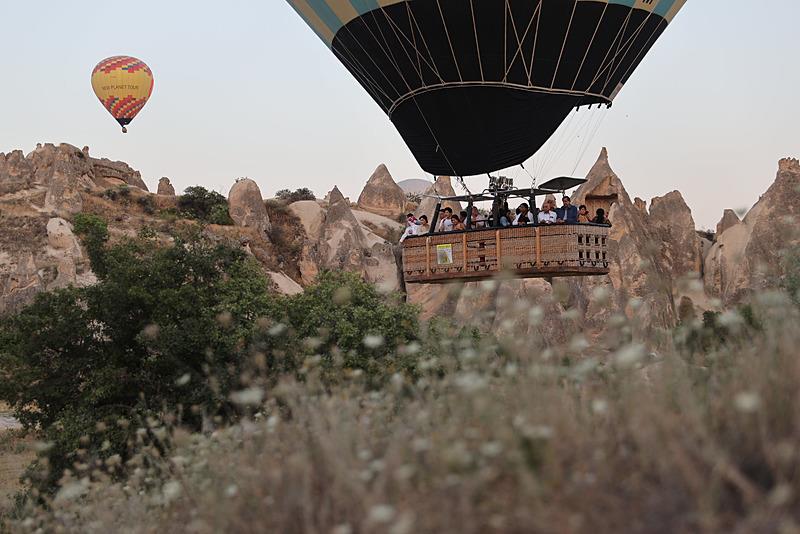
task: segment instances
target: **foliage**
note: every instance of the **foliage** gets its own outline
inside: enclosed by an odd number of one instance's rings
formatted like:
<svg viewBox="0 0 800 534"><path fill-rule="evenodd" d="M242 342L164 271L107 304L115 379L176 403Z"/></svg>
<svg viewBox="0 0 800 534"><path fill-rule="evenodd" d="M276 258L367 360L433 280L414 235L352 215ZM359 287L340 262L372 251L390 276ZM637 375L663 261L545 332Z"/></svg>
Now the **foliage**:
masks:
<svg viewBox="0 0 800 534"><path fill-rule="evenodd" d="M283 264L293 268L300 261L305 235L303 224L285 202L269 199L264 202L271 225L268 235L269 241L275 246L276 259Z"/></svg>
<svg viewBox="0 0 800 534"><path fill-rule="evenodd" d="M272 295L261 267L239 250L193 237L175 237L175 246L158 247L149 228L138 239L103 248L92 258L93 267L103 265L100 283L88 288L69 288L39 295L33 304L0 326L0 366L4 379L0 384L0 399L8 401L26 429L39 429L49 448L29 472L39 490L52 490L64 471L82 464L120 477L125 471L122 464L144 448L155 448L165 455L171 445L171 426L199 431L206 420L230 421L239 415L230 395L239 388L268 386L287 374L303 378L308 358L321 359L328 386L337 383L345 373L359 370L375 387L397 372L414 373L416 355L398 349L418 337L417 311L396 296L385 295L350 273L322 273L318 283L305 293L291 297ZM104 244L105 223L95 216L76 217L76 228L95 243Z"/></svg>
<svg viewBox="0 0 800 534"><path fill-rule="evenodd" d="M108 240L109 236L107 223L100 217L94 214L80 213L75 215L73 222L73 227L76 234L82 238L83 242L87 249L92 268L96 275L102 278L106 274L105 253L105 246Z"/></svg>
<svg viewBox="0 0 800 534"><path fill-rule="evenodd" d="M156 210L156 207L154 199L152 195L147 194L142 196L137 199L137 203L146 214L151 215L155 214Z"/></svg>
<svg viewBox="0 0 800 534"><path fill-rule="evenodd" d="M309 189L304 187L292 191L289 189L282 189L276 192L276 198L280 199L288 204L289 203L306 200L316 200L315 194Z"/></svg>
<svg viewBox="0 0 800 534"><path fill-rule="evenodd" d="M417 192L406 192L405 195L406 201L418 204L422 201L422 194Z"/></svg>
<svg viewBox="0 0 800 534"><path fill-rule="evenodd" d="M784 252L782 257L783 269L785 274L781 284L783 288L792 299L796 305L800 305L800 246L796 246Z"/></svg>
<svg viewBox="0 0 800 534"><path fill-rule="evenodd" d="M282 313L273 318L277 321L258 338L255 348L263 352L275 351L276 337L283 340L281 348L283 371L297 370L308 356L318 355L326 372L325 381L330 384L339 381L343 371L359 370L364 373L370 386L378 386L395 372L413 374L417 356L404 354L398 349L419 338L418 309L404 302L399 294L385 295L353 273L341 271L323 271L315 284L299 294L283 298L281 302Z"/></svg>
<svg viewBox="0 0 800 534"><path fill-rule="evenodd" d="M114 201L120 200L127 204L131 193L130 188L127 184L122 184L116 187L107 189L103 192L103 196L109 200Z"/></svg>
<svg viewBox="0 0 800 534"><path fill-rule="evenodd" d="M178 208L184 215L210 224L229 225L233 224L228 211L228 203L226 197L215 191L209 191L201 186L193 186L187 188L184 192L178 199Z"/></svg>
<svg viewBox="0 0 800 534"><path fill-rule="evenodd" d="M2 324L0 365L9 378L0 384L0 397L14 406L16 416L29 429L40 428L44 438L52 444L46 455L48 469L39 482L41 488L49 487L76 461L96 464L116 455L127 458L136 425L164 413L179 414L182 423L199 430L203 417L224 414L229 407L228 396L238 382L238 372L245 356L241 343L251 334L256 317L269 314L273 301L261 270L239 250L200 241L176 243L174 247L160 248L146 241L131 241L107 249L102 260L105 269L100 284L84 289L71 288L40 295L32 305ZM89 236L100 227L96 220L81 219L80 227L89 226ZM115 431L97 432L97 423Z"/></svg>

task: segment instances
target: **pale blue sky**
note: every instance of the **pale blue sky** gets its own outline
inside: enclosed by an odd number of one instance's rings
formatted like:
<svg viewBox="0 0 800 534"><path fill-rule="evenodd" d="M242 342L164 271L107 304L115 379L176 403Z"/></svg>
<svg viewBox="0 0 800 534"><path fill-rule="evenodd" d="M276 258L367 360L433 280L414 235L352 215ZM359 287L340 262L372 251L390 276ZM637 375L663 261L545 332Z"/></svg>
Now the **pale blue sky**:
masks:
<svg viewBox="0 0 800 534"><path fill-rule="evenodd" d="M160 176L169 176L178 190L195 183L226 193L236 177L249 175L269 196L279 188L308 186L321 196L335 184L354 199L377 163L386 163L396 180L424 175L388 119L284 0L160 1L140 0L132 4L86 0L78 2L0 0L3 27L0 41L0 153L19 147L28 152L39 142L68 142L77 146L90 145L93 155L123 160L140 170L152 189ZM632 195L648 199L677 188L684 193L700 226L714 226L725 207L750 207L773 181L779 157L800 156L800 112L797 107L800 3L796 0L690 0L609 110L580 162L582 139L576 139L539 174L586 173L602 145L609 148L612 164ZM124 137L90 90L90 71L100 58L125 53L147 61L156 77L154 96ZM474 189L483 188L483 178L469 180ZM520 184L527 185L518 170L510 170Z"/></svg>

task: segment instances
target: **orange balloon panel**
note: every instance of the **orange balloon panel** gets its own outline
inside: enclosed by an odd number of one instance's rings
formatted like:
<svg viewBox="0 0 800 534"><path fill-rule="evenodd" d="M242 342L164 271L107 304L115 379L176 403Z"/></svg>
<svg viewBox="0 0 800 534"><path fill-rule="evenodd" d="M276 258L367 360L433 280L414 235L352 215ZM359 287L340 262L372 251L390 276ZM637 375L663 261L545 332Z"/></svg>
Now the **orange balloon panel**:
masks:
<svg viewBox="0 0 800 534"><path fill-rule="evenodd" d="M129 56L115 56L103 60L94 69L92 73L92 86L95 93L103 105L126 131L124 127L139 113L148 100L153 90L154 80L151 70L143 61Z"/></svg>

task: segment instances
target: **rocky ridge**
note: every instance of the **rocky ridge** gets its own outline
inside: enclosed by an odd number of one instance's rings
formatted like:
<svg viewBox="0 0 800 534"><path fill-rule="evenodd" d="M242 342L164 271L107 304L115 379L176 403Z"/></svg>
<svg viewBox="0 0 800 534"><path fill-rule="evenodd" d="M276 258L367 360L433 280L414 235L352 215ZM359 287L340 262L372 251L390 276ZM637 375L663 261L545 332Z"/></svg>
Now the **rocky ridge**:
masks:
<svg viewBox="0 0 800 534"><path fill-rule="evenodd" d="M719 225L717 240L707 242L696 232L691 211L677 190L651 200L650 205L638 198L632 200L603 150L583 185L572 195L574 203L606 202L612 225L610 276L560 280L505 280L449 286L412 284L406 288L409 300L420 305L426 318L443 315L498 332L518 332L526 313L535 314L534 320L525 322L528 335L557 341L567 335L552 319L568 310L577 330L599 333L617 316L628 316L645 332L674 326L680 310L714 308L714 297L726 304L735 303L754 290L768 286L782 276L780 250L798 243L797 207L800 203L800 164L793 159L781 160L777 180L742 221L728 209ZM19 151L0 155L0 312L9 313L30 302L37 292L71 285L87 285L96 281L69 221L79 212L99 213L109 221L112 236L135 235L142 226L163 227L164 221L141 210L136 200L144 199L159 209L173 208L177 201L168 178L159 181L158 195L149 194L139 173L124 163L90 157L88 149L47 144L26 155ZM396 241L404 225L397 222L405 207L405 196L382 164L368 181L355 206L336 187L322 200L301 201L282 207L265 202L255 181L242 179L231 187L228 207L235 226L208 226L206 234L238 243L264 265L277 290L293 294L314 281L321 269L343 269L355 272L386 290L403 290ZM437 177L415 212L432 216L437 197L455 195L450 177ZM106 197L109 188L128 187L130 198L114 201ZM453 211L461 211L461 205L452 202ZM291 241L293 250L281 250Z"/></svg>

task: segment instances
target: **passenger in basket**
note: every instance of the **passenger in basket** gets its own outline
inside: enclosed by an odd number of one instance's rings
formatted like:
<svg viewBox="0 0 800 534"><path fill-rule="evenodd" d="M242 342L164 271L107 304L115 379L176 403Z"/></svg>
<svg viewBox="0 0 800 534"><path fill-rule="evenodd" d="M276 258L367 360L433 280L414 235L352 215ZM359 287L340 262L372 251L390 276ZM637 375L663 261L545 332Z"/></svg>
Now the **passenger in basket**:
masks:
<svg viewBox="0 0 800 534"><path fill-rule="evenodd" d="M579 207L578 223L582 224L586 224L591 222L591 217L587 208L584 204Z"/></svg>
<svg viewBox="0 0 800 534"><path fill-rule="evenodd" d="M453 215L451 219L452 219L452 231L461 231L465 230L465 227L463 223L458 215Z"/></svg>
<svg viewBox="0 0 800 534"><path fill-rule="evenodd" d="M611 226L611 223L605 214L605 210L601 208L597 209L595 218L591 222L595 224Z"/></svg>
<svg viewBox="0 0 800 534"><path fill-rule="evenodd" d="M451 208L447 207L441 211L442 218L438 226L437 231L440 232L447 232L452 231L452 221L451 219L453 214Z"/></svg>
<svg viewBox="0 0 800 534"><path fill-rule="evenodd" d="M534 216L530 213L528 205L524 203L519 206L519 212L512 225L519 225L534 224Z"/></svg>
<svg viewBox="0 0 800 534"><path fill-rule="evenodd" d="M473 206L471 215L470 220L471 224L471 228L478 229L486 228L487 224L486 218L480 213L477 207Z"/></svg>
<svg viewBox="0 0 800 534"><path fill-rule="evenodd" d="M407 216L407 227L412 226L412 225L416 224L417 220L413 213L408 213Z"/></svg>
<svg viewBox="0 0 800 534"><path fill-rule="evenodd" d="M542 210L539 212L538 219L539 224L549 225L557 223L557 217L556 212L552 209L553 207L549 201L545 201L542 206Z"/></svg>
<svg viewBox="0 0 800 534"><path fill-rule="evenodd" d="M429 233L430 229L429 223L426 215L423 215L418 218L415 223L407 227L400 239L400 243L404 242L406 238L419 235L424 235Z"/></svg>
<svg viewBox="0 0 800 534"><path fill-rule="evenodd" d="M501 227L507 227L511 226L516 216L510 210L506 209L504 213L500 218L500 223Z"/></svg>
<svg viewBox="0 0 800 534"><path fill-rule="evenodd" d="M418 225L416 226L415 235L424 235L430 233L430 227L428 219L426 215L421 215L418 220Z"/></svg>
<svg viewBox="0 0 800 534"><path fill-rule="evenodd" d="M565 195L562 199L563 207L556 210L557 220L557 224L578 224L579 211L577 207L572 205L570 197Z"/></svg>

